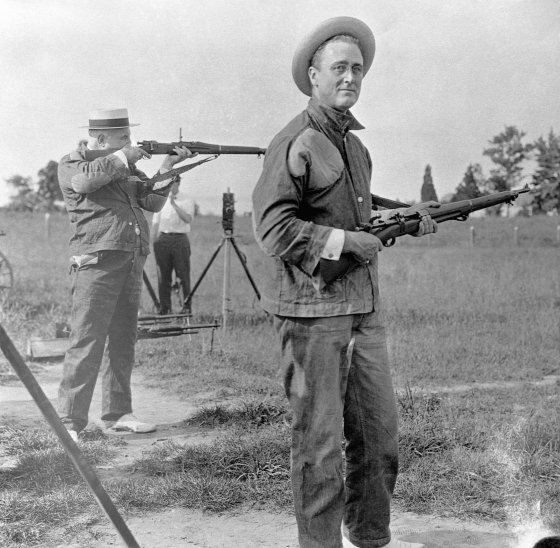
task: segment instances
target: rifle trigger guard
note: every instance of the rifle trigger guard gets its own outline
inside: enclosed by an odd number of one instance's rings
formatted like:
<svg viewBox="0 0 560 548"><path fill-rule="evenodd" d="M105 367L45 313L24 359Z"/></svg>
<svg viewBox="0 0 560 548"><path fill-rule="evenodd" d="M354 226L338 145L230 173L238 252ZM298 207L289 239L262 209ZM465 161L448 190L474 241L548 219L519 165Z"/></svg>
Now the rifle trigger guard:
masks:
<svg viewBox="0 0 560 548"><path fill-rule="evenodd" d="M390 247L394 245L396 241L396 237L393 237L387 240L387 241L383 243L384 247Z"/></svg>
<svg viewBox="0 0 560 548"><path fill-rule="evenodd" d="M469 216L469 214L467 213L463 214L462 214L455 219L458 221L464 221L468 220Z"/></svg>

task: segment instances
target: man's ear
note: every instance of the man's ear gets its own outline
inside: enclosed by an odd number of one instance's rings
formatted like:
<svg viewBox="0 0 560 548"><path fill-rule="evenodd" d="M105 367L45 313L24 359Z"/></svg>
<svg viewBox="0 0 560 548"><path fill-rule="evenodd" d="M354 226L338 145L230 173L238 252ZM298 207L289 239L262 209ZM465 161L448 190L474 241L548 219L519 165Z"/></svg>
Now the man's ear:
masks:
<svg viewBox="0 0 560 548"><path fill-rule="evenodd" d="M312 87L315 87L317 84L317 78L318 70L314 66L310 66L308 70L308 76Z"/></svg>
<svg viewBox="0 0 560 548"><path fill-rule="evenodd" d="M97 141L99 145L103 145L105 143L106 139L106 138L105 134L101 133L100 132L97 136Z"/></svg>

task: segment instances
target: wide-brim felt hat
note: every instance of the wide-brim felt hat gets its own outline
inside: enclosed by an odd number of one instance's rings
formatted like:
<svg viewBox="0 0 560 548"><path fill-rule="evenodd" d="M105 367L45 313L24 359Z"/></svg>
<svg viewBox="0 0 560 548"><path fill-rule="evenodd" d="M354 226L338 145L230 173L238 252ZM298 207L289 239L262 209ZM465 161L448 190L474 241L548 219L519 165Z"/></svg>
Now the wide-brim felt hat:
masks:
<svg viewBox="0 0 560 548"><path fill-rule="evenodd" d="M292 62L292 75L297 87L305 94L311 97L312 89L308 74L308 70L313 56L320 45L334 36L343 34L353 36L358 40L363 59L363 75L367 73L371 66L375 53L375 39L372 31L364 22L356 18L347 16L340 16L323 21L300 42L294 54Z"/></svg>
<svg viewBox="0 0 560 548"><path fill-rule="evenodd" d="M80 127L92 129L117 129L129 127L138 126L139 124L129 122L128 110L125 108L120 108L116 109L100 109L94 110L89 113L89 125Z"/></svg>

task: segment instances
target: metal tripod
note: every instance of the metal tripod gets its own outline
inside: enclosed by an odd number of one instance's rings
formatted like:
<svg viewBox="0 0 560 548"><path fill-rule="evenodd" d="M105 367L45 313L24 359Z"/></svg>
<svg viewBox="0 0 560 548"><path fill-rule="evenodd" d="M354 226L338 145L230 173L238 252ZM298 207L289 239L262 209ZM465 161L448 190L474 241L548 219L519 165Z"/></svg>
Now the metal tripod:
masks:
<svg viewBox="0 0 560 548"><path fill-rule="evenodd" d="M224 230L224 234L219 244L189 294L184 301L185 308L190 309L192 298L218 254L221 248L224 247L223 295L222 296L222 326L225 332L228 325L228 318L231 312L230 305L231 301L230 294L230 283L231 249L233 248L254 291L256 296L260 301L260 293L254 280L248 268L247 261L243 253L238 248L233 232L234 202L234 195L229 192L223 194L223 206L222 225Z"/></svg>

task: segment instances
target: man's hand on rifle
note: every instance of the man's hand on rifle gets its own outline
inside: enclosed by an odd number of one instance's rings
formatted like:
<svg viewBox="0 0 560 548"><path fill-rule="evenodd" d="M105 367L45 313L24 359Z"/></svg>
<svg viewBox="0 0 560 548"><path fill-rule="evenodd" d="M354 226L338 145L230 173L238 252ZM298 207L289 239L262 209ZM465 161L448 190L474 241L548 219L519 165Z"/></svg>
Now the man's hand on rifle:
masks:
<svg viewBox="0 0 560 548"><path fill-rule="evenodd" d="M187 159L192 158L198 155L199 152L193 153L186 147L174 147L174 154L168 154L165 158L161 167L165 170L171 170L175 164L177 164Z"/></svg>
<svg viewBox="0 0 560 548"><path fill-rule="evenodd" d="M136 164L140 160L146 158L151 158L151 155L143 150L142 148L133 146L132 145L128 145L120 149L126 157L129 164Z"/></svg>
<svg viewBox="0 0 560 548"><path fill-rule="evenodd" d="M437 232L437 224L428 213L427 208L439 208L441 204L435 201L429 201L414 205L409 208L406 208L403 214L407 215L416 214L420 214L420 223L418 231L411 236L418 237Z"/></svg>
<svg viewBox="0 0 560 548"><path fill-rule="evenodd" d="M418 231L411 235L415 237L419 237L428 234L437 232L437 223L432 219L427 210L427 208L439 208L441 204L435 201L429 201L413 205L408 208L399 208L375 212L379 214L380 221L390 221L395 219L399 215L411 217L419 215L420 217L420 223ZM375 227L375 219L373 223Z"/></svg>
<svg viewBox="0 0 560 548"><path fill-rule="evenodd" d="M351 231L345 231L345 237L342 252L352 254L355 259L361 264L369 262L374 256L377 253L383 249L383 245L380 239L373 235L365 231L359 231L355 232Z"/></svg>

